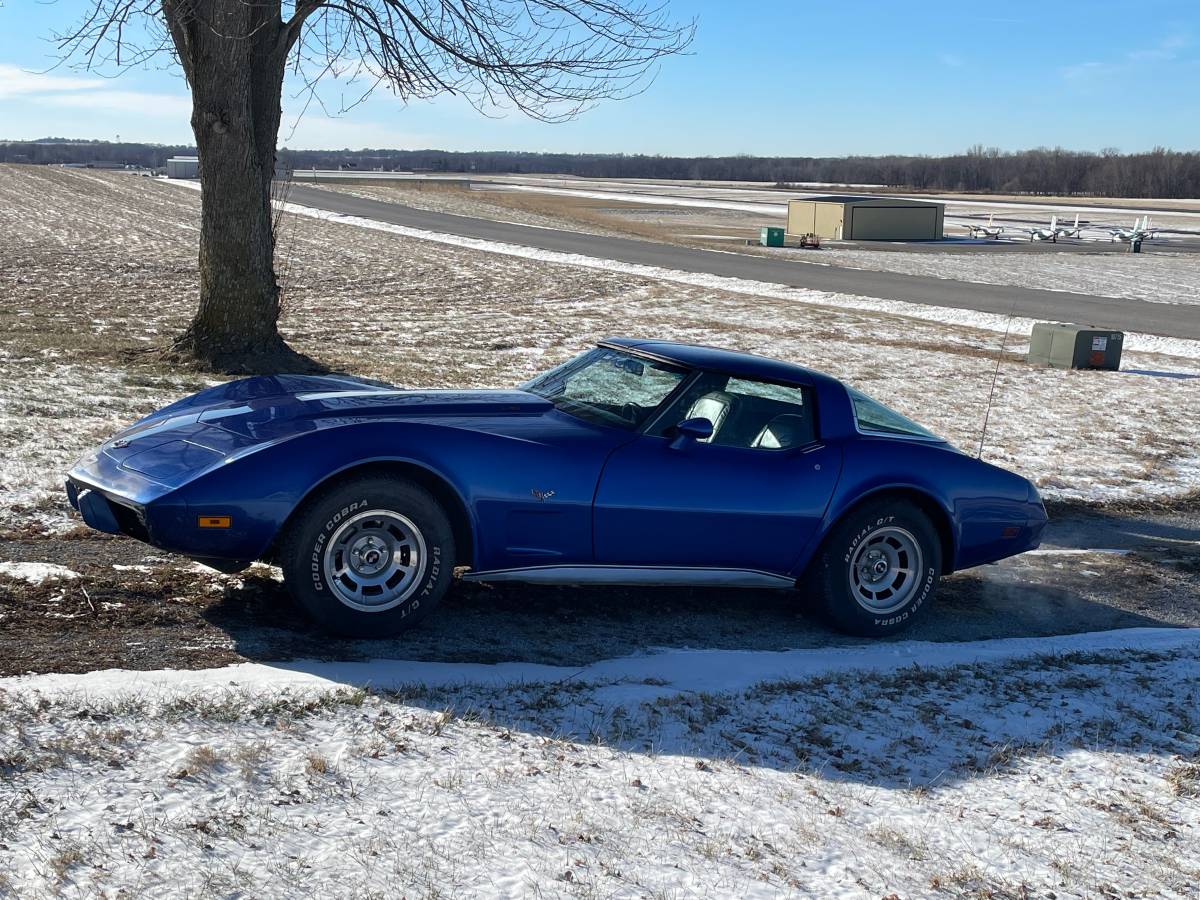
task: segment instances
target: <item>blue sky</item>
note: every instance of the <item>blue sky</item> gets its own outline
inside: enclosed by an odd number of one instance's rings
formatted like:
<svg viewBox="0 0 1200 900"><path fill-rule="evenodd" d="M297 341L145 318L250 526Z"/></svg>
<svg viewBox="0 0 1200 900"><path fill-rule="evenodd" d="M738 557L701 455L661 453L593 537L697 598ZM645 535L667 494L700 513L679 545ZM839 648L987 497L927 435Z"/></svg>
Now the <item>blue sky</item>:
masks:
<svg viewBox="0 0 1200 900"><path fill-rule="evenodd" d="M1200 0L1063 0L1034 3L1027 0L935 0L901 3L884 0L841 0L837 2L674 0L672 7L678 18L698 17L700 27L690 55L666 61L654 86L637 98L600 107L567 124L547 125L514 114L486 119L455 97L404 105L383 91L342 117L328 117L314 107L300 119L301 100L286 94L281 144L298 148L382 147L658 153L676 155L821 155L954 152L977 143L1014 149L1043 145L1131 151L1158 146L1200 150ZM0 0L0 138L27 139L50 135L190 144L189 104L183 79L170 67L127 72L116 78L64 68L40 75L56 61L50 33L71 23L87 4L85 0ZM330 84L325 99L336 107L343 88Z"/></svg>

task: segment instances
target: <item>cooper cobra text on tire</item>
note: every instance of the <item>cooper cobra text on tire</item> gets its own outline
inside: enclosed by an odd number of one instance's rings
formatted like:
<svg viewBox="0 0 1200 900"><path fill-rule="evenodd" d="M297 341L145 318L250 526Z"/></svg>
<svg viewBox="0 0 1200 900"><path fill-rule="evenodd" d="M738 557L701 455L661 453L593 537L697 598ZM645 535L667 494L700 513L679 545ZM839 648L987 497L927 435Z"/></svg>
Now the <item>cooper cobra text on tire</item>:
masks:
<svg viewBox="0 0 1200 900"><path fill-rule="evenodd" d="M430 613L448 589L453 573L455 547L449 518L433 496L421 486L401 478L372 476L339 483L309 499L291 524L281 556L285 581L291 593L319 624L330 631L350 637L387 637L414 625Z"/></svg>
<svg viewBox="0 0 1200 900"><path fill-rule="evenodd" d="M828 535L810 571L824 611L839 629L859 636L885 636L905 630L926 613L933 600L942 570L941 541L927 514L909 501L883 499L864 503L843 517Z"/></svg>

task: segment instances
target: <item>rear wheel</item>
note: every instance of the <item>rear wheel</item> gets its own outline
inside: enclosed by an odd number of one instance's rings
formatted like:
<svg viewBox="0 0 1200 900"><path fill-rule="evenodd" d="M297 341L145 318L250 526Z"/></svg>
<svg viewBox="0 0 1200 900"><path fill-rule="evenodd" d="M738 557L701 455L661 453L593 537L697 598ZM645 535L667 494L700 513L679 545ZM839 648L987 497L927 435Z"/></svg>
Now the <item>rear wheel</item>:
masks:
<svg viewBox="0 0 1200 900"><path fill-rule="evenodd" d="M880 637L902 632L926 613L933 600L942 570L941 540L928 516L910 501L871 501L849 512L829 533L810 570L824 611L839 629L855 635Z"/></svg>
<svg viewBox="0 0 1200 900"><path fill-rule="evenodd" d="M366 477L338 484L308 500L291 525L282 554L282 569L290 592L319 624L331 632L353 637L387 637L413 626L430 613L446 592L452 579L454 554L453 533L448 517L433 496L421 486L400 478Z"/></svg>

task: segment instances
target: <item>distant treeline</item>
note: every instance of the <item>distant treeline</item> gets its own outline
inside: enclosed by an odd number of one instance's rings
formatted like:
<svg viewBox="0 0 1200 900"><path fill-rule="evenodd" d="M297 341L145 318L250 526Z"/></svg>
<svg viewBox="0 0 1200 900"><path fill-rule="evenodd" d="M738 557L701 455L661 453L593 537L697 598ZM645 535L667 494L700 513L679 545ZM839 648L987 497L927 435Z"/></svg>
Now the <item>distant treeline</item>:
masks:
<svg viewBox="0 0 1200 900"><path fill-rule="evenodd" d="M126 165L148 168L163 168L167 158L177 155L196 155L195 147L97 141L70 140L59 138L48 138L31 142L0 142L0 162L40 164L83 164Z"/></svg>
<svg viewBox="0 0 1200 900"><path fill-rule="evenodd" d="M728 157L678 157L614 154L567 154L516 152L470 152L387 150L280 151L280 161L289 167L327 169L348 168L491 174L501 173L556 174L590 177L724 180L768 182L783 186L811 182L839 185L869 185L901 190L1172 198L1200 198L1200 152L1177 152L1160 148L1130 155L1107 149L1098 153L1041 148L1012 153L979 146L951 156L858 156L834 158L736 156ZM161 167L171 155L196 153L191 147L46 139L39 142L0 142L0 162L114 164Z"/></svg>

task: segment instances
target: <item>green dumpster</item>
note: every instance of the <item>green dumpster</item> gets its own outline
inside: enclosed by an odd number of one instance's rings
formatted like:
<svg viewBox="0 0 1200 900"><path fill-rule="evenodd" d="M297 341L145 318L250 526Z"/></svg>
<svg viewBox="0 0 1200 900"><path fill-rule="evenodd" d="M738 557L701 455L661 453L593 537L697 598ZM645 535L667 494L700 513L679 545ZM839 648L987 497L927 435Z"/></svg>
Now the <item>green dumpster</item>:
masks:
<svg viewBox="0 0 1200 900"><path fill-rule="evenodd" d="M785 238L785 229L780 227L762 227L760 233L760 245L767 247L780 247L784 246Z"/></svg>

